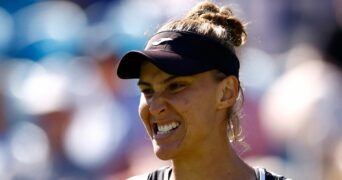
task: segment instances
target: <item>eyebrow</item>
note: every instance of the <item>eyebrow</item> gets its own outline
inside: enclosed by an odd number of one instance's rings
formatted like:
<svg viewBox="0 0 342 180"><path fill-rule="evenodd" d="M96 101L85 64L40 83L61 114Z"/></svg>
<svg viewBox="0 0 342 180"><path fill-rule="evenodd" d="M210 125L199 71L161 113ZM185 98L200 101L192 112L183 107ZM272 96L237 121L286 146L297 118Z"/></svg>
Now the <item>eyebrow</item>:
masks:
<svg viewBox="0 0 342 180"><path fill-rule="evenodd" d="M175 79L179 77L181 76L179 76L171 75L171 76L167 78L162 81L162 84L165 84L173 80L174 79ZM150 86L151 84L150 83L139 80L137 84L139 86L143 85Z"/></svg>

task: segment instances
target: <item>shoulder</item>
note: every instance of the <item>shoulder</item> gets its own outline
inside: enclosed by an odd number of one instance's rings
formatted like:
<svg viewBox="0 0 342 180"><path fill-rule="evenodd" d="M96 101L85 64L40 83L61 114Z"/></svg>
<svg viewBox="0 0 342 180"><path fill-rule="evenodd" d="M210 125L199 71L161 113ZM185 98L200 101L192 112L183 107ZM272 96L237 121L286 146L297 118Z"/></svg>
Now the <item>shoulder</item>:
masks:
<svg viewBox="0 0 342 180"><path fill-rule="evenodd" d="M264 168L255 168L255 169L257 176L258 180L292 180L290 179L285 177L281 175L275 173L271 171L267 170Z"/></svg>
<svg viewBox="0 0 342 180"><path fill-rule="evenodd" d="M167 178L169 175L170 170L171 172L171 167L166 166L155 170L154 171L139 175L128 178L128 180L164 180L166 176Z"/></svg>

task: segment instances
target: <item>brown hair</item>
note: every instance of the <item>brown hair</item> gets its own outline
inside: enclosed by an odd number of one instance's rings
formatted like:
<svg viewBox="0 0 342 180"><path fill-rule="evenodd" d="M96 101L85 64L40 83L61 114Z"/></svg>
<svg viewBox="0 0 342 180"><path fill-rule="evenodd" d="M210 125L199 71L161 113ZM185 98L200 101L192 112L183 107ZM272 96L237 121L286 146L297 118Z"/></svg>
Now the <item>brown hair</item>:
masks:
<svg viewBox="0 0 342 180"><path fill-rule="evenodd" d="M207 36L216 40L226 47L230 49L240 46L246 41L247 34L245 30L245 27L241 21L234 16L231 10L227 7L220 7L209 1L205 1L197 4L194 8L190 10L186 16L178 20L174 20L167 23L160 28L157 32L168 30L190 31L196 33ZM243 93L240 85L237 101L228 113L228 120L227 124L228 132L228 137L231 142L243 141L243 137L242 130L240 121L241 119L241 112L243 101ZM222 73L217 73L217 79L220 80L224 79L226 76Z"/></svg>

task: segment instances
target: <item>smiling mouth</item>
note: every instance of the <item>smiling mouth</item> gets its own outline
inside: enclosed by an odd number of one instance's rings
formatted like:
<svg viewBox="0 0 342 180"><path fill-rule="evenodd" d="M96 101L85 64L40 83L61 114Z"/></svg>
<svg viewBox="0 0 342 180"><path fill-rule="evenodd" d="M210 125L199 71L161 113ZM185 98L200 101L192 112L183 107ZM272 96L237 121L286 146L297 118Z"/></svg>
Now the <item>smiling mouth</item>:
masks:
<svg viewBox="0 0 342 180"><path fill-rule="evenodd" d="M160 124L154 123L153 125L154 133L158 135L164 135L169 133L174 130L178 128L180 124L179 122L170 122L172 123L164 124Z"/></svg>

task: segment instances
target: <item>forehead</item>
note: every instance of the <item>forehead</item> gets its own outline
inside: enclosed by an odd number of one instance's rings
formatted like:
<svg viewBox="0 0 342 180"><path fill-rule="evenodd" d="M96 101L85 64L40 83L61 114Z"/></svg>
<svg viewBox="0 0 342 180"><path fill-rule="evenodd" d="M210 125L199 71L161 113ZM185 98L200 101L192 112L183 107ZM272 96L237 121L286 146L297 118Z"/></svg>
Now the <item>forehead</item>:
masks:
<svg viewBox="0 0 342 180"><path fill-rule="evenodd" d="M213 70L197 74L186 76L178 76L166 73L151 63L146 61L142 63L140 73L139 82L153 83L160 84L164 84L174 79L184 79L194 81L194 80L199 81L204 83L208 81L214 81Z"/></svg>
<svg viewBox="0 0 342 180"><path fill-rule="evenodd" d="M177 76L169 74L161 70L157 67L151 63L147 62L143 64L142 63L141 68L140 75L138 83L138 86L162 86L173 80L178 78L182 76Z"/></svg>

